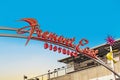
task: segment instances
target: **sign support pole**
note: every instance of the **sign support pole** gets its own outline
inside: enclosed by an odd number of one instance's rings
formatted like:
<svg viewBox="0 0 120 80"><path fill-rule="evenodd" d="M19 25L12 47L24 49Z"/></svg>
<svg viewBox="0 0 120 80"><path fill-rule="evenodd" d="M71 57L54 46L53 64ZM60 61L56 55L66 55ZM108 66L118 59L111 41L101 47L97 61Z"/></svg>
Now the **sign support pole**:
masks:
<svg viewBox="0 0 120 80"><path fill-rule="evenodd" d="M110 62L110 63L112 70L115 71L114 63L112 59ZM110 52L112 52L112 56L113 58L113 53L112 46L110 46ZM116 78L113 72L112 74L113 80L116 80Z"/></svg>

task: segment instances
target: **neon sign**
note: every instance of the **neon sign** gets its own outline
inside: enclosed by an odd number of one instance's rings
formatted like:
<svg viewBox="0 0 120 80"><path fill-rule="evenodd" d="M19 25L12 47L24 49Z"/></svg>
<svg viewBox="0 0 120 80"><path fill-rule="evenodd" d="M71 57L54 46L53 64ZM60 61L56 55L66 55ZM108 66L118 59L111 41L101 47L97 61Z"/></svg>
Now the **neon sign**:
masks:
<svg viewBox="0 0 120 80"><path fill-rule="evenodd" d="M67 55L74 56L74 57L78 56L78 53L82 53L87 55L93 58L96 58L96 54L98 53L98 50L94 50L87 47L88 48L81 49L80 46L84 46L84 45L88 44L88 40L84 39L81 39L77 45L74 44L75 38L66 38L62 36L58 36L57 34L46 31L44 32L40 29L38 24L36 20L32 18L25 18L21 19L21 21L25 21L29 23L29 26L26 26L17 30L18 35L19 34L23 34L27 32L31 33L30 34L28 37L26 44L27 45L31 38L33 38L39 40L50 41L48 42L57 43L59 45L61 44L66 46L69 47L76 49L74 50L76 51L72 51L68 49L60 47L61 46L55 46L57 45L53 46L52 44L46 42L45 44L44 42L44 49L50 49L48 50L52 51L65 54ZM37 36L32 36L34 32L35 34L36 32ZM30 26L30 30L25 30L25 28L29 28Z"/></svg>

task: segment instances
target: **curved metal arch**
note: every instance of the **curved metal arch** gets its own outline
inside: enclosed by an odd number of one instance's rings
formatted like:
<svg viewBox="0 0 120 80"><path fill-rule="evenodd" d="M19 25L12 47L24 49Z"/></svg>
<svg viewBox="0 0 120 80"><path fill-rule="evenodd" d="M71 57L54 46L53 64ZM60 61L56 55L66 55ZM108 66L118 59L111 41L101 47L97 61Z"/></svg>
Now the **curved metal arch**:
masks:
<svg viewBox="0 0 120 80"><path fill-rule="evenodd" d="M114 73L114 74L120 78L120 75L114 71L107 65L101 60L97 57L96 59L89 56L83 53L81 53L77 52L80 54L86 55L85 56L90 58L100 64L106 68L110 71ZM32 37L32 40L40 40L41 41L50 43L58 45L66 48L71 50L76 51L75 47L69 47L63 44L60 44L55 42L51 42L48 40L44 40L40 38L38 38ZM27 36L16 35L10 34L0 34L0 37L9 37L18 38L22 38L27 39ZM0 27L0 30L9 30L16 31L18 29L16 28L10 28Z"/></svg>

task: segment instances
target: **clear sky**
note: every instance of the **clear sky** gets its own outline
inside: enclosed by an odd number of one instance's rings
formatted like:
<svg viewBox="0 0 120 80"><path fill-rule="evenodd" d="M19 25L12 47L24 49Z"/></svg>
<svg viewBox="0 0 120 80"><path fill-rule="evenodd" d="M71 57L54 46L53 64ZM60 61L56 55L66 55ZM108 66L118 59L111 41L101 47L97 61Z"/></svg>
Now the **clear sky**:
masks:
<svg viewBox="0 0 120 80"><path fill-rule="evenodd" d="M70 38L75 37L76 39L75 44L76 42L77 44L80 39L85 38L89 40L89 44L86 46L92 47L96 46L100 44L105 43L105 39L107 35L111 35L116 38L114 39L120 38L120 1L118 0L1 0L0 3L0 26L5 26L19 28L29 24L22 22L16 22L16 20L18 20L22 18L29 18L29 17L37 19L40 25L40 28L44 31L54 32L55 33L59 35L64 35L64 37L66 37ZM0 37L0 80L22 80L24 75L32 76L42 74L42 73L46 73L48 69L52 69L60 67L65 64L59 63L58 64L57 60L67 57L67 56L60 54L48 51L49 50L44 50L43 45L44 43L39 41L35 41L31 40L27 46L24 46L26 41L25 39L10 38ZM6 31L0 31L0 33L6 33ZM7 32L11 34L13 33L9 32Z"/></svg>

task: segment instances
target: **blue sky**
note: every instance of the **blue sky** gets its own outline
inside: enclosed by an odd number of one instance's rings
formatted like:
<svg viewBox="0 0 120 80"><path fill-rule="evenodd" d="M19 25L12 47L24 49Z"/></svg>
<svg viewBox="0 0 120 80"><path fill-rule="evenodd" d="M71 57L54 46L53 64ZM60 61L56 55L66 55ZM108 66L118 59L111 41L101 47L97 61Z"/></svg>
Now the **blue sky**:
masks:
<svg viewBox="0 0 120 80"><path fill-rule="evenodd" d="M80 39L85 38L89 40L89 44L87 46L93 47L100 44L105 43L105 39L107 35L111 35L115 37L115 39L120 38L120 33L119 29L120 25L120 1L118 0L77 0L46 0L17 0L4 0L0 1L0 26L5 26L19 28L28 24L24 22L19 22L15 21L20 19L28 17L35 18L37 19L40 25L40 28L44 31L54 32L59 35L64 35L64 37L73 38L71 37L76 37L76 39L75 44L76 42L77 44ZM65 55L60 54L48 51L43 49L43 43L39 41L33 41L31 40L28 45L29 46L24 46L26 41L25 39L21 39L9 38L0 37L0 66L1 64L0 71L0 79L3 80L14 79L21 80L24 74L29 75L35 75L39 74L46 73L49 68L53 69L59 67L63 65L62 63L58 63L57 60L66 57ZM6 33L6 31L0 31L0 33Z"/></svg>

